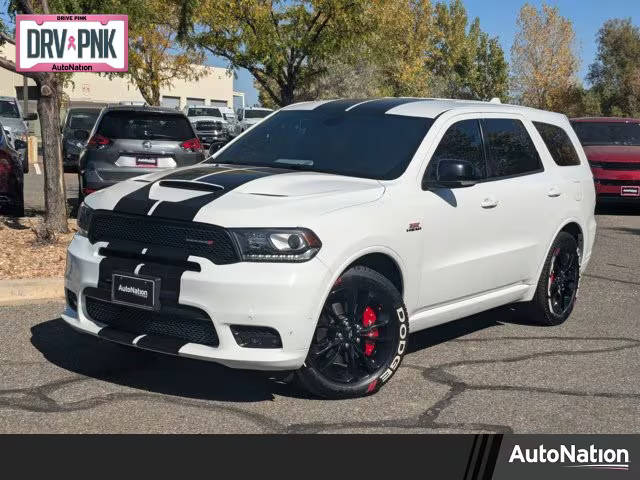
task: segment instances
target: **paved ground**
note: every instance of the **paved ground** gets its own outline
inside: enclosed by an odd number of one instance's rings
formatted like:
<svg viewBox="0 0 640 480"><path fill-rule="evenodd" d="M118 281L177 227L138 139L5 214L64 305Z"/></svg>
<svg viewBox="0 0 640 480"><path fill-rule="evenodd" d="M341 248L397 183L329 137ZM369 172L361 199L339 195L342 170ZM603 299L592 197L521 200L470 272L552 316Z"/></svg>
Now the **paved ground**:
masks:
<svg viewBox="0 0 640 480"><path fill-rule="evenodd" d="M310 399L294 387L269 380L262 374L229 370L214 364L160 356L131 350L72 332L58 317L62 303L0 308L0 432L457 432L491 431L506 432L634 433L640 428L640 215L599 215L599 232L593 262L583 280L579 302L570 320L562 327L546 328L524 325L517 313L505 308L416 334L411 339L411 350L393 380L377 395L357 400L329 401Z"/></svg>
<svg viewBox="0 0 640 480"><path fill-rule="evenodd" d="M25 209L27 214L40 213L44 212L44 177L42 173L42 166L37 171L32 164L29 174L26 174L24 178L24 191ZM78 193L78 189L77 174L73 173L65 173L65 180L67 191L67 197L72 207L76 205ZM40 174L36 173L40 170Z"/></svg>

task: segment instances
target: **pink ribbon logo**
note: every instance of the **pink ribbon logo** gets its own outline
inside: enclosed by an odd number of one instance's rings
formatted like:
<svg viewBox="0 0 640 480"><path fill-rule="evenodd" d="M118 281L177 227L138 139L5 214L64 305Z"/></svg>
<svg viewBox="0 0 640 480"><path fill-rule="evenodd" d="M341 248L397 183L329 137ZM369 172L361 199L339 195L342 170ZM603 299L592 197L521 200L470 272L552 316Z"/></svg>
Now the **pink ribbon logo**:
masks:
<svg viewBox="0 0 640 480"><path fill-rule="evenodd" d="M75 40L74 36L70 36L69 38L68 45L67 49L71 49L72 47L75 51L76 49Z"/></svg>

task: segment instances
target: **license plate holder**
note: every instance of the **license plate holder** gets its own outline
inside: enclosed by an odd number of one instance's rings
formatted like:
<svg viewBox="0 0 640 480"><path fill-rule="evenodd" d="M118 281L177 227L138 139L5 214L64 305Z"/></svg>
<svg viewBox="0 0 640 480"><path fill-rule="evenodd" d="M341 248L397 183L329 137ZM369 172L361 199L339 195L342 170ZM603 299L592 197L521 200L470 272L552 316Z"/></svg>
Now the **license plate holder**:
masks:
<svg viewBox="0 0 640 480"><path fill-rule="evenodd" d="M135 161L137 167L141 167L154 168L158 166L158 157L136 157Z"/></svg>
<svg viewBox="0 0 640 480"><path fill-rule="evenodd" d="M622 196L633 197L640 197L640 186L622 186L620 191L620 195Z"/></svg>
<svg viewBox="0 0 640 480"><path fill-rule="evenodd" d="M126 273L112 273L112 290L111 295L113 303L125 305L148 310L160 310L160 305L159 299L161 279L156 277L143 276Z"/></svg>

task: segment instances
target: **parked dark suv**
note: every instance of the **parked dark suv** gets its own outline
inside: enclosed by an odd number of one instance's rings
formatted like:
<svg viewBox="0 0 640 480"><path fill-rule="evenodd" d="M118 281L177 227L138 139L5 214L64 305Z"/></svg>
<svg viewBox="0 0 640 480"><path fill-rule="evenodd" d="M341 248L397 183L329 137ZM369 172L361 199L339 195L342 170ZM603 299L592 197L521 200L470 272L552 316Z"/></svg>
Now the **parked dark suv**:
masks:
<svg viewBox="0 0 640 480"><path fill-rule="evenodd" d="M0 215L24 216L23 175L22 161L17 149L26 149L26 142L20 139L15 139L13 147L0 123Z"/></svg>
<svg viewBox="0 0 640 480"><path fill-rule="evenodd" d="M65 171L77 172L78 166L79 154L85 148L86 140L76 139L75 132L80 130L85 131L91 131L100 113L100 108L72 108L68 110L66 118L62 128L62 139L63 163ZM86 133L81 133L80 137L86 136Z"/></svg>
<svg viewBox="0 0 640 480"><path fill-rule="evenodd" d="M79 164L79 185L81 198L95 191L112 185L123 180L162 169L193 165L202 161L204 157L202 146L186 116L182 112L166 108L138 106L116 106L103 109L91 133L81 130L76 131L75 136L78 140L89 139L80 155Z"/></svg>

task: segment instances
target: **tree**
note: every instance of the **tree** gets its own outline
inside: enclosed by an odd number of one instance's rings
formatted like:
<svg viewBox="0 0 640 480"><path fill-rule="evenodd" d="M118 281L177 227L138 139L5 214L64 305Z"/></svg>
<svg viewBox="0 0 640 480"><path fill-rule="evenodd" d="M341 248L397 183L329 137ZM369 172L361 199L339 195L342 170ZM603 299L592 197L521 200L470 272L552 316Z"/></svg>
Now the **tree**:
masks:
<svg viewBox="0 0 640 480"><path fill-rule="evenodd" d="M597 37L598 49L596 60L590 67L587 79L592 83L592 89L600 98L602 110L606 115L629 116L640 116L640 28L632 24L630 19L613 19L607 21L600 30Z"/></svg>
<svg viewBox="0 0 640 480"><path fill-rule="evenodd" d="M213 54L228 59L230 68L244 68L248 70L275 105L284 106L298 100L298 92L306 92L316 77L326 72L326 61L334 56L346 46L356 40L366 27L368 20L363 13L368 2L364 0L298 0L294 1L276 0L190 0L184 2L180 18L180 39L195 47L200 47Z"/></svg>
<svg viewBox="0 0 640 480"><path fill-rule="evenodd" d="M39 97L37 103L37 109L40 122L42 137L44 176L44 194L45 206L44 229L43 233L45 238L52 238L58 233L68 233L66 196L63 172L60 139L60 119L59 115L63 81L65 77L55 73L45 72L28 72L24 74L34 80L39 91ZM28 0L16 0L10 4L13 13L33 14L38 13L50 14L48 0L38 0L34 5ZM1 44L8 43L15 45L13 37L6 32L6 27L2 24L0 39ZM0 57L0 67L16 73L15 63L11 60Z"/></svg>
<svg viewBox="0 0 640 480"><path fill-rule="evenodd" d="M158 24L148 24L141 26L138 32L130 32L129 39L129 70L127 74L139 90L148 105L160 105L160 91L164 88L171 87L176 79L195 81L207 74L207 70L199 65L204 61L204 55L192 48L182 52L173 52L175 45L175 31L170 26Z"/></svg>
<svg viewBox="0 0 640 480"><path fill-rule="evenodd" d="M552 111L564 111L571 98L566 95L578 85L576 74L579 66L579 60L575 50L575 35L572 22L560 15L558 8L543 4L540 12L530 5L526 3L520 11L517 21L518 28L511 51L511 73L512 91L516 99L525 105Z"/></svg>
<svg viewBox="0 0 640 480"><path fill-rule="evenodd" d="M428 68L435 74L434 95L443 97L485 100L495 97L506 97L508 89L508 68L503 51L497 39L491 37L481 30L479 18L475 18L468 28L468 18L466 10L461 0L455 0L449 4L437 3L435 10L435 46L433 56L429 59Z"/></svg>

